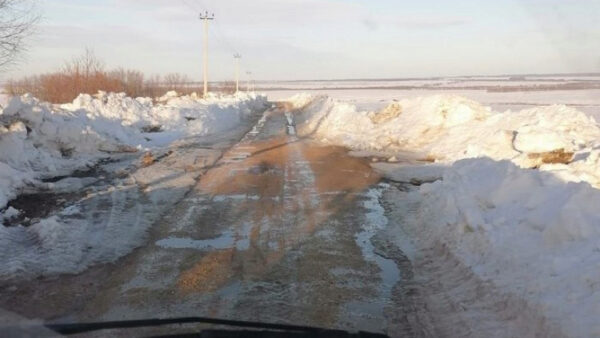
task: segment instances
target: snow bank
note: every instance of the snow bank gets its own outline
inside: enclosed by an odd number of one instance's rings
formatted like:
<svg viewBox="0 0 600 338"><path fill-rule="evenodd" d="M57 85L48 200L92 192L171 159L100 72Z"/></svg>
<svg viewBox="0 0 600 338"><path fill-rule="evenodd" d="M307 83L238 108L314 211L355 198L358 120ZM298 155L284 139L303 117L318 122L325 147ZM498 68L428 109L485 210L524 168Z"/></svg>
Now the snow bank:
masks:
<svg viewBox="0 0 600 338"><path fill-rule="evenodd" d="M455 96L444 96L440 95L400 101L379 112L358 111L354 105L336 101L326 97L316 97L307 108L310 118L306 130L314 131L331 141L344 144L353 148L361 149L380 150L422 149L426 146L433 143L442 136L444 131L452 127L474 120L483 120L492 113L473 101Z"/></svg>
<svg viewBox="0 0 600 338"><path fill-rule="evenodd" d="M164 104L154 105L150 98L130 98L122 94L100 92L94 96L82 94L71 103L58 106L42 102L29 95L12 98L0 114L0 209L5 207L7 202L16 196L19 189L40 178L64 175L92 163L112 152L135 151L140 149L161 146L181 137L207 135L235 127L256 108L264 106L267 98L258 95L241 93L233 96L212 96L204 100L189 96L179 97L171 95Z"/></svg>
<svg viewBox="0 0 600 338"><path fill-rule="evenodd" d="M218 96L212 95L205 99L194 96L177 96L177 92L169 92L158 100L161 104L154 106L150 98L130 98L122 94L107 94L102 92L94 96L82 94L71 103L62 105L61 108L71 112L79 112L96 121L106 120L115 121L123 127L128 134L121 140L129 144L135 144L155 146L185 136L202 136L233 128L254 110L263 107L266 103L266 97L254 94L240 93L229 96ZM140 138L139 133L152 130L152 134Z"/></svg>
<svg viewBox="0 0 600 338"><path fill-rule="evenodd" d="M205 99L189 96L178 97L174 92L162 98L163 103L155 104L148 98L132 98L119 94L101 92L97 95L80 95L70 104L54 105L42 102L28 95L12 98L0 115L0 261L0 280L63 273L77 273L95 264L115 261L144 242L149 228L161 214L181 198L196 181L199 172L188 169L196 163L214 163L220 152L204 149L161 148L174 140L186 137L201 137L235 128L257 110L265 107L266 97L253 94L240 94L232 96L211 96ZM93 164L115 152L132 152L149 147L155 155L165 155L164 159L150 167L144 167L133 170L123 177L117 176L108 182L96 177L67 177L54 182L39 182L44 178L68 175L73 171ZM85 197L45 218L31 220L31 226L3 226L9 221L20 215L20 211L12 207L6 208L7 203L24 190L50 192L46 198L57 198L54 194L80 191L88 186ZM109 165L117 172L125 172L132 162L125 161Z"/></svg>
<svg viewBox="0 0 600 338"><path fill-rule="evenodd" d="M306 95L291 97L292 105L305 106L303 113L299 120L304 123L299 129L301 134L315 135L326 141L347 146L353 149L384 151L391 153L402 151L409 151L422 154L423 159L432 160L441 163L449 163L466 158L488 157L497 160L507 159L524 168L539 167L543 170L555 171L563 178L576 181L586 181L600 187L600 167L598 163L598 153L600 149L600 127L594 119L575 109L562 105L538 107L515 112L509 111L502 113L494 112L474 101L454 95L439 95L401 100L378 112L358 111L354 105L336 101L324 96L313 97L309 104Z"/></svg>
<svg viewBox="0 0 600 338"><path fill-rule="evenodd" d="M465 159L457 162L444 172L442 180L423 185L418 189L407 194L407 198L418 201L418 209L403 214L402 226L422 244L446 248L483 280L492 281L500 290L515 294L527 301L531 308L541 309L543 315L553 323L559 323L562 330L571 336L584 337L600 335L600 326L596 318L600 317L600 290L597 285L600 280L600 216L597 211L600 201L600 191L585 183L565 182L550 173L532 169L521 169L509 161L494 161L490 159Z"/></svg>
<svg viewBox="0 0 600 338"><path fill-rule="evenodd" d="M394 233L406 233L422 248L438 248L432 252L449 252L480 279L507 295L514 295L528 304L527 309L512 309L505 313L532 311L556 325L569 336L584 337L600 335L600 248L600 215L597 210L600 205L600 127L596 121L577 110L563 105L544 106L513 112L498 113L465 98L447 94L397 101L379 112L357 111L355 106L322 97L314 97L308 105L305 97L296 97L305 108L300 115L300 133L355 149L381 151L393 154L400 151L415 152L432 163L427 165L378 163L373 165L394 181L414 184L411 192L398 192L404 200L393 205L401 211L394 210L399 228L393 229ZM423 261L444 260L444 257L425 257ZM546 324L530 323L529 329L538 328ZM509 307L518 303L497 301Z"/></svg>

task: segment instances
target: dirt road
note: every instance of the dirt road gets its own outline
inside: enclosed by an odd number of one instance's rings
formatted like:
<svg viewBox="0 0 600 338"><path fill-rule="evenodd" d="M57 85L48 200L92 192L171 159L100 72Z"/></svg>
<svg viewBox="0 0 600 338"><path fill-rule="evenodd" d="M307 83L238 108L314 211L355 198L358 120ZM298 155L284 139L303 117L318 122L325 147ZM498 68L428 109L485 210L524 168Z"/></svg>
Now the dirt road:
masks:
<svg viewBox="0 0 600 338"><path fill-rule="evenodd" d="M376 234L388 222L378 200L382 189L377 173L373 172L365 159L350 157L344 148L321 145L294 135L293 121L280 110L272 110L238 143L231 147L213 167L202 175L193 189L153 226L147 244L115 263L91 269L83 274L41 282L45 292L22 290L21 297L29 297L27 301L19 303L17 298L2 298L3 307L11 306L13 311L25 316L37 304L45 304L46 310L38 310L37 315L55 321L87 321L186 316L206 316L255 321L276 322L388 333L393 336L420 335L410 318L410 297L405 284L410 276L404 256Z"/></svg>

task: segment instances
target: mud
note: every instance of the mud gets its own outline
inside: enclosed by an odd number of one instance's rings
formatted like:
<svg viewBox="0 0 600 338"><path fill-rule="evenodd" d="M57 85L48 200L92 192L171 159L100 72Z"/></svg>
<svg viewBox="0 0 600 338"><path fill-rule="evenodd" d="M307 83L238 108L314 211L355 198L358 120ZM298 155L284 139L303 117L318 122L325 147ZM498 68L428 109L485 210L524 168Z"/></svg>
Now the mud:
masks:
<svg viewBox="0 0 600 338"><path fill-rule="evenodd" d="M413 326L423 326L422 320L410 317L420 303L411 292L412 274L409 260L383 237L377 235L386 221L376 193L380 176L371 169L368 159L349 156L345 148L321 145L289 133L290 115L275 109L203 174L194 188L152 227L147 244L115 263L91 269L77 276L60 276L16 290L18 297L7 297L0 289L0 301L3 307L13 305L12 310L27 316L38 316L56 321L80 321L189 316L205 316L255 321L272 322L387 333L393 336L423 336L427 331ZM34 309L35 304L49 304L43 309ZM25 303L16 302L21 297L28 297Z"/></svg>

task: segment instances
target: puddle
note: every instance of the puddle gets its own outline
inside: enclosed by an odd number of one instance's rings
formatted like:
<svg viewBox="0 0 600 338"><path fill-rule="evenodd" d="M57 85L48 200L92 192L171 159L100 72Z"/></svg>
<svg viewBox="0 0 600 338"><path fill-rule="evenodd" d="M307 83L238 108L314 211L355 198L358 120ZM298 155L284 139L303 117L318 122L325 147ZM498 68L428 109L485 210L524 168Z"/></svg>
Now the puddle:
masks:
<svg viewBox="0 0 600 338"><path fill-rule="evenodd" d="M356 242L361 248L364 257L368 260L374 261L378 265L383 283L382 294L381 296L385 299L390 297L393 286L400 280L400 271L394 261L383 257L375 253L375 249L371 242L371 238L374 234L374 232L368 231L362 231L356 235Z"/></svg>
<svg viewBox="0 0 600 338"><path fill-rule="evenodd" d="M400 279L400 270L394 261L378 255L371 239L378 231L386 226L388 221L385 216L383 207L379 203L379 199L385 186L381 184L375 188L368 190L365 197L364 206L367 210L366 217L366 221L362 226L361 231L355 234L355 242L360 248L363 256L365 260L376 264L379 268L379 273L381 281L377 289L378 295L367 300L357 300L346 303L345 310L353 317L359 318L363 329L376 331L380 330L387 325L382 323L382 319L387 317L383 314L387 304L391 303L392 295L392 290L394 286ZM348 271L340 270L336 270L332 272L343 276Z"/></svg>
<svg viewBox="0 0 600 338"><path fill-rule="evenodd" d="M290 135L296 135L296 129L292 114L289 112L285 112L286 120L286 124L287 134Z"/></svg>
<svg viewBox="0 0 600 338"><path fill-rule="evenodd" d="M230 200L238 201L245 200L259 200L260 196L259 195L239 194L232 194L230 195L216 195L213 197L213 201L216 202L222 202Z"/></svg>
<svg viewBox="0 0 600 338"><path fill-rule="evenodd" d="M239 232L227 231L223 232L220 236L213 238L200 240L187 237L170 237L164 238L155 242L156 245L162 248L169 249L194 249L199 250L216 249L214 250L235 248L238 250L243 251L248 249L250 245L249 235L251 228L251 223L245 223Z"/></svg>
<svg viewBox="0 0 600 338"><path fill-rule="evenodd" d="M386 184L380 184L377 188L371 189L367 192L368 199L364 202L364 206L368 209L366 216L367 223L363 226L363 230L355 235L355 239L361 250L365 259L376 263L380 269L382 281L381 297L384 301L390 298L393 286L400 280L400 271L395 262L391 259L386 258L379 255L375 252L375 248L371 242L371 239L378 230L382 229L386 226L388 221L385 216L383 207L379 204L379 199Z"/></svg>
<svg viewBox="0 0 600 338"><path fill-rule="evenodd" d="M66 193L62 193L56 194L49 192L37 193L20 195L14 199L7 203L7 207L12 207L20 211L19 215L10 219L4 221L5 226L17 226L15 225L29 226L60 211L71 202L84 196L84 192Z"/></svg>
<svg viewBox="0 0 600 338"><path fill-rule="evenodd" d="M198 240L190 238L170 237L166 238L156 241L155 245L168 249L192 249L203 250L209 248L216 249L220 249L231 248L234 244L234 238L233 233L227 231L220 236L215 238L202 240Z"/></svg>
<svg viewBox="0 0 600 338"><path fill-rule="evenodd" d="M266 161L262 161L256 165L252 166L247 169L247 173L255 175L268 174L275 174L281 171L280 169Z"/></svg>

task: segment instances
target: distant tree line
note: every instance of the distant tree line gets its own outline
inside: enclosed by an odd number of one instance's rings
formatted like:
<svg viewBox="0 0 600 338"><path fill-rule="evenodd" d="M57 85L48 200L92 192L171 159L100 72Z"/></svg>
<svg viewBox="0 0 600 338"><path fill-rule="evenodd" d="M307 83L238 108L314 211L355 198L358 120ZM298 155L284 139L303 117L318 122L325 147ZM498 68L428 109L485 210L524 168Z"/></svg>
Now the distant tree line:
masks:
<svg viewBox="0 0 600 338"><path fill-rule="evenodd" d="M163 76L155 75L147 77L141 71L119 68L111 70L107 70L103 62L96 57L92 50L86 49L85 53L68 61L59 71L50 73L9 80L5 84L5 91L11 95L21 95L25 93L30 93L41 100L56 103L70 102L81 93L95 94L99 91L116 92L123 92L132 97L148 97L155 98L163 95L168 91L174 90L179 94L190 94L194 92L201 96L202 90L200 85L194 83L184 74L174 73ZM233 82L213 84L211 91L231 93L235 90Z"/></svg>

